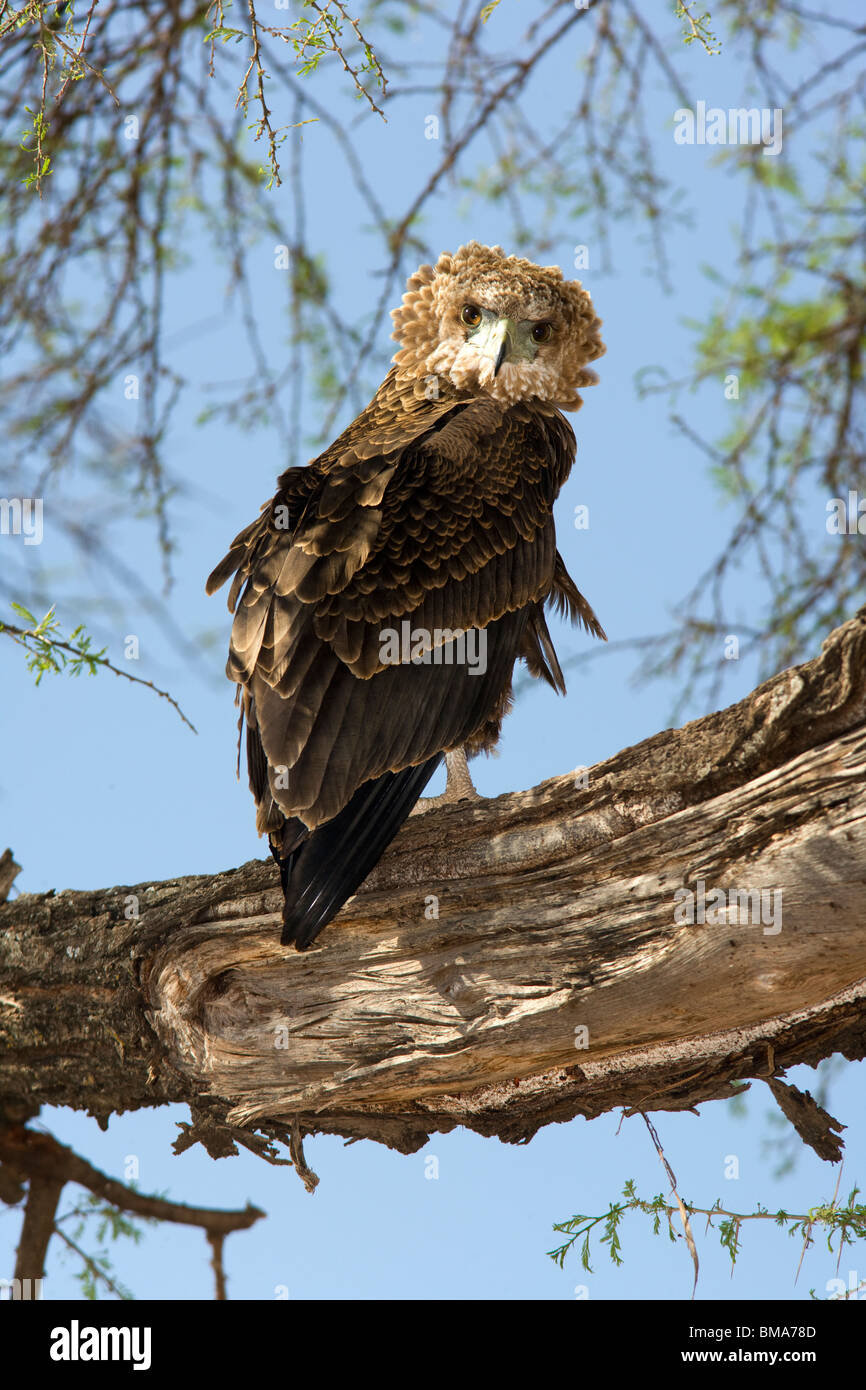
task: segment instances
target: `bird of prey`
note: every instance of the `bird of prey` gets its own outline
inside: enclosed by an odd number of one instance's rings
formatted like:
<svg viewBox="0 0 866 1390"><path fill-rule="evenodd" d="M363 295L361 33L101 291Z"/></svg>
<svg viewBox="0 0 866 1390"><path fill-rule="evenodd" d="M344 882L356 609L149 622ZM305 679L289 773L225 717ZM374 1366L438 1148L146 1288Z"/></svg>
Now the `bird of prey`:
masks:
<svg viewBox="0 0 866 1390"><path fill-rule="evenodd" d="M372 401L328 449L304 467L289 467L259 517L238 535L206 584L210 594L234 574L227 605L234 616L226 674L237 686L259 833L267 833L285 891L282 942L305 950L363 881L404 822L444 755L449 774L448 796L471 790L464 756L492 749L511 703L512 671L517 658L561 693L566 689L544 616L545 603L602 639L606 635L557 553L552 508L575 460L575 435L562 413L581 406L580 389L598 380L587 364L605 352L591 298L578 281L565 281L561 272L473 241L414 272L393 318L399 350Z"/></svg>

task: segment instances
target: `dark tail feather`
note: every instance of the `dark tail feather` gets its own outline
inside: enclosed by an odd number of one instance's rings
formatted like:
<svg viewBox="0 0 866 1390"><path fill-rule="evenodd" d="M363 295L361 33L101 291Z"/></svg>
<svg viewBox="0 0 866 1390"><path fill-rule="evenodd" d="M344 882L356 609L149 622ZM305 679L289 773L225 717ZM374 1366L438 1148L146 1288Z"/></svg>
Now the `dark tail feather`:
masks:
<svg viewBox="0 0 866 1390"><path fill-rule="evenodd" d="M299 848L293 851L283 858L276 847L271 842L270 849L279 869L282 889L285 897L287 892L293 866L300 852Z"/></svg>
<svg viewBox="0 0 866 1390"><path fill-rule="evenodd" d="M305 950L366 878L411 811L418 798L443 758L440 753L421 764L395 773L389 772L362 785L339 814L310 833L301 845L279 863L286 898L283 919L282 944L294 943L297 950Z"/></svg>

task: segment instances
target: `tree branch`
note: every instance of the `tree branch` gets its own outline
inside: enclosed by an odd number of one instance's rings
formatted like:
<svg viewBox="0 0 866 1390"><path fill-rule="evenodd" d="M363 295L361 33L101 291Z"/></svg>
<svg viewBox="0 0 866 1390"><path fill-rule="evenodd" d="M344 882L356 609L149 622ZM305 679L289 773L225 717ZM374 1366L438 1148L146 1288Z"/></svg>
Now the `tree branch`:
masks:
<svg viewBox="0 0 866 1390"><path fill-rule="evenodd" d="M28 1194L16 1263L15 1279L34 1279L43 1277L46 1251L55 1227L57 1207L64 1187L69 1181L82 1186L117 1209L150 1219L200 1227L205 1231L212 1248L218 1298L226 1298L222 1256L223 1240L228 1233L250 1228L265 1213L249 1204L245 1209L230 1211L193 1207L142 1193L106 1175L50 1135L15 1124L0 1127L0 1163L15 1175L28 1180ZM57 1232L85 1260L89 1259L63 1232Z"/></svg>
<svg viewBox="0 0 866 1390"><path fill-rule="evenodd" d="M21 1127L0 1128L0 1162L25 1171L33 1184L34 1179L40 1182L76 1183L120 1210L151 1219L201 1227L208 1231L225 1234L252 1226L265 1213L249 1204L242 1210L229 1211L194 1207L145 1194L110 1177L94 1167L85 1159L47 1134Z"/></svg>
<svg viewBox="0 0 866 1390"><path fill-rule="evenodd" d="M30 1179L23 1223L17 1252L14 1278L19 1280L30 1279L40 1279L44 1276L47 1248L54 1230L56 1212L63 1188L62 1180L34 1174Z"/></svg>
<svg viewBox="0 0 866 1390"><path fill-rule="evenodd" d="M819 658L775 676L738 704L675 730L667 730L587 771L491 801L446 807L412 818L361 889L311 952L298 955L279 946L280 889L274 864L255 861L223 874L97 892L22 896L0 908L0 1103L87 1105L98 1113L180 1099L193 1104L193 1137L220 1154L254 1130L295 1142L314 1131L373 1138L408 1153L458 1124L512 1142L525 1141L544 1124L621 1107L634 1111L687 1108L735 1093L733 1083L841 1052L849 1059L866 1055L866 925L862 910L866 857L866 614L865 610L829 636ZM684 917L690 893L696 920Z"/></svg>

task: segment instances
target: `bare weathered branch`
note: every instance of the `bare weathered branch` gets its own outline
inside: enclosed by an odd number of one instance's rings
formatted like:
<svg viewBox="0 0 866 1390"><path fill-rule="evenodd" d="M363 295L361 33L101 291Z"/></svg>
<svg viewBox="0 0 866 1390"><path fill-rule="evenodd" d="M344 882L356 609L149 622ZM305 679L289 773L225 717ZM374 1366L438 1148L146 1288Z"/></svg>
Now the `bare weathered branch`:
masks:
<svg viewBox="0 0 866 1390"><path fill-rule="evenodd" d="M866 1054L866 922L861 911L866 860L866 614L866 610L829 636L819 658L774 677L737 705L628 749L576 778L571 774L493 801L447 807L413 818L314 951L299 955L279 946L280 889L273 863L256 861L219 875L89 893L25 895L1 908L0 1101L86 1105L98 1114L175 1099L209 1110L203 1122L285 1139L318 1131L370 1137L408 1152L458 1124L511 1141L525 1140L543 1124L622 1106L632 1110L680 1109L732 1094L732 1083L840 1052L850 1058ZM688 922L677 905L703 885L726 895L722 914Z"/></svg>

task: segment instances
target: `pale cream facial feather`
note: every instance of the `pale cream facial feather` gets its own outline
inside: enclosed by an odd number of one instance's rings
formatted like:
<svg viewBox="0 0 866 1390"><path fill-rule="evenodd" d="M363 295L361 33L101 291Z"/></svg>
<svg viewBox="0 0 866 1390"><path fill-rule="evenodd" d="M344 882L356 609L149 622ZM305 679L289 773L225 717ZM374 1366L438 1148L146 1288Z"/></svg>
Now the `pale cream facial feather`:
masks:
<svg viewBox="0 0 866 1390"><path fill-rule="evenodd" d="M501 248L470 242L453 254L443 253L434 267L425 264L409 278L401 307L392 311L395 338L401 346L393 359L401 376L424 387L425 395L434 395L436 377L443 376L459 389L481 391L504 405L536 398L572 412L582 405L579 389L597 382L597 375L586 365L606 352L600 336L601 321L596 315L589 295L578 281L565 281L558 266L542 267L520 257L505 255ZM554 327L550 342L539 344L534 361L505 361L495 377L493 361L476 347L460 316L465 304L473 304L519 323L527 320L548 322Z"/></svg>

